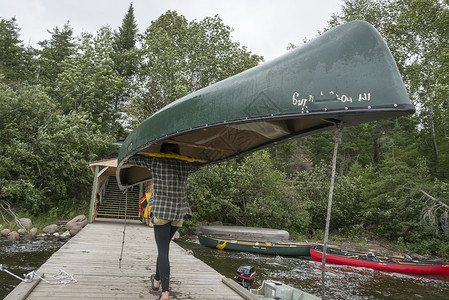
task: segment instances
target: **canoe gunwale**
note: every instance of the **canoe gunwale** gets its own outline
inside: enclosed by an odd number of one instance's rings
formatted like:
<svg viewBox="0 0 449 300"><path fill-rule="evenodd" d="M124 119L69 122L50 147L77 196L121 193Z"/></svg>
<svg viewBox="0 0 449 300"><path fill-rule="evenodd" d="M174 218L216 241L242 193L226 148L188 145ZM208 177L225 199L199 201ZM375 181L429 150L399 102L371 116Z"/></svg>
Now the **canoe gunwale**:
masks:
<svg viewBox="0 0 449 300"><path fill-rule="evenodd" d="M199 235L217 238L221 238L238 240L255 241L273 241L280 242L289 241L290 235L288 231L279 229L268 228L254 227L231 225L204 225L199 228Z"/></svg>
<svg viewBox="0 0 449 300"><path fill-rule="evenodd" d="M303 112L294 112L251 117L247 117L243 119L230 120L188 128L171 133L138 146L136 149L126 152L123 157L118 158L117 178L119 186L122 190L149 180L152 178L147 178L134 182L125 184L126 180L122 180L121 171L126 168L124 162L132 156L153 145L185 135L207 129L218 128L224 126L229 126L256 122L296 120L306 119L316 119L322 121L320 124L290 133L274 139L269 140L252 148L246 149L240 152L233 152L229 155L217 160L203 163L202 165L215 164L245 155L268 147L277 144L297 138L313 134L330 129L343 122L343 126L354 126L365 121L351 121L351 116L356 115L358 119L363 119L363 116L376 114L390 113L406 115L415 112L415 107L411 104L392 104L373 107L351 107ZM134 134L139 131L139 127L135 130Z"/></svg>
<svg viewBox="0 0 449 300"><path fill-rule="evenodd" d="M293 112L278 114L274 114L261 116L247 117L243 119L228 120L188 128L164 135L157 139L148 142L139 146L135 149L127 152L123 157L119 156L118 160L120 165L124 159L125 160L151 145L156 144L165 140L177 137L189 133L205 129L209 129L226 125L234 125L262 121L272 121L302 118L316 118L325 121L330 125L325 128L334 126L342 122L345 124L350 124L355 125L360 123L358 122L352 123L346 120L340 120L343 118L329 117L325 117L325 115L342 114L349 116L352 114L356 114L360 116L360 114L391 112L403 112L404 115L414 113L416 108L411 104L392 104L370 107L371 106L361 107L351 107L330 109L302 112ZM293 133L279 140L283 140L303 135L309 132L309 128L302 131ZM138 130L139 126L135 129Z"/></svg>
<svg viewBox="0 0 449 300"><path fill-rule="evenodd" d="M230 237L224 238L219 236L215 236L200 234L197 236L201 236L208 239L218 241L228 242L236 244L249 245L260 243L270 242L273 244L269 246L272 247L285 247L300 246L298 247L307 246L311 246L316 245L307 242L303 243L299 243L282 241L263 241L259 240L257 241L253 240L237 239L228 238Z"/></svg>

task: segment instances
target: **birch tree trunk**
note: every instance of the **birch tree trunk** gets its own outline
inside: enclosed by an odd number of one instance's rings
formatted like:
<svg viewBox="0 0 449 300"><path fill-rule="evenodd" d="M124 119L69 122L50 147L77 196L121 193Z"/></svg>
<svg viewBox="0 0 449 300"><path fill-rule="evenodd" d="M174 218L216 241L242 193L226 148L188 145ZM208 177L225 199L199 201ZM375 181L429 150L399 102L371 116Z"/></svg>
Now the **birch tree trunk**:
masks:
<svg viewBox="0 0 449 300"><path fill-rule="evenodd" d="M430 127L432 139L434 151L435 157L437 162L439 160L439 156L438 145L436 138L434 122L433 114L434 115L433 109L433 105L430 105Z"/></svg>

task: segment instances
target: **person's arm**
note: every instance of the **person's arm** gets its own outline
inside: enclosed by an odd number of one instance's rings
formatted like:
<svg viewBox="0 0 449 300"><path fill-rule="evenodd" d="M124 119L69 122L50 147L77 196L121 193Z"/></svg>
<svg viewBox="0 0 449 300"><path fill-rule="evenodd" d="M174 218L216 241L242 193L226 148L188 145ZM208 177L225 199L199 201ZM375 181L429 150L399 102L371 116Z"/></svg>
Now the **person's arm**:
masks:
<svg viewBox="0 0 449 300"><path fill-rule="evenodd" d="M128 163L133 164L138 166L142 166L147 168L150 169L153 159L152 157L146 157L139 155L135 156L133 156L128 159Z"/></svg>

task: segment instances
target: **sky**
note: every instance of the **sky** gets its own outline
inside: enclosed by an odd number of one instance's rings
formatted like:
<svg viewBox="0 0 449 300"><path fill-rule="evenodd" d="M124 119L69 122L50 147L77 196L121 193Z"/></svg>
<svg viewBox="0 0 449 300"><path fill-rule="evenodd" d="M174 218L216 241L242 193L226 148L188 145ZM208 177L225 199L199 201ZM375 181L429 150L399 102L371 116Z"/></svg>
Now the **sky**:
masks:
<svg viewBox="0 0 449 300"><path fill-rule="evenodd" d="M76 35L82 32L96 33L102 26L109 25L113 30L120 27L131 2L133 3L136 21L140 33L144 31L151 23L168 10L173 10L186 17L188 21L201 20L208 16L212 17L218 14L225 24L233 28L232 39L239 42L254 54L261 55L268 61L284 54L289 43L300 45L304 38L311 39L317 36L326 26L332 15L340 13L344 0L190 0L19 0L0 0L0 17L4 19L16 18L16 23L21 30L20 37L26 45L30 45L36 48L38 41L49 39L50 35L47 30L52 30L56 27L61 29L68 20Z"/></svg>

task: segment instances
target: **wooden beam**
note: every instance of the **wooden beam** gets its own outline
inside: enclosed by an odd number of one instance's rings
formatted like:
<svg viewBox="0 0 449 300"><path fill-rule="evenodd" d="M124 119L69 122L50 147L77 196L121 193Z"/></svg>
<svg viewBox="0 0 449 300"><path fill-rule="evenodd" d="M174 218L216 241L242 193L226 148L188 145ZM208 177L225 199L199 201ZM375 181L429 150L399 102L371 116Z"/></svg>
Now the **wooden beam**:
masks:
<svg viewBox="0 0 449 300"><path fill-rule="evenodd" d="M94 174L94 178L92 186L91 202L90 203L89 215L88 222L91 223L93 222L94 216L95 203L96 199L97 185L99 167L97 164L95 167Z"/></svg>
<svg viewBox="0 0 449 300"><path fill-rule="evenodd" d="M99 177L108 169L110 168L108 167L103 168L99 173L98 171L97 177Z"/></svg>
<svg viewBox="0 0 449 300"><path fill-rule="evenodd" d="M234 281L228 278L224 277L223 276L222 281L223 283L240 295L243 299L248 300L254 300L261 299L255 295L251 294L248 290L244 288L240 285Z"/></svg>
<svg viewBox="0 0 449 300"><path fill-rule="evenodd" d="M44 274L40 274L39 277L31 282L24 282L22 281L9 295L4 298L4 300L16 300L18 299L23 300L27 298L37 285L41 282L41 278L40 277L44 278Z"/></svg>

